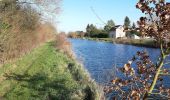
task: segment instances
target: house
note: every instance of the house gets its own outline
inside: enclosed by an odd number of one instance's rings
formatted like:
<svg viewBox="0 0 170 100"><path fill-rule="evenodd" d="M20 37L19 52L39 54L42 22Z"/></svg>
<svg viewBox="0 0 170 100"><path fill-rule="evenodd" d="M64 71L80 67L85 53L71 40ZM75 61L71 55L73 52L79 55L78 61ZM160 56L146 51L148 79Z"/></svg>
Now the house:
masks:
<svg viewBox="0 0 170 100"><path fill-rule="evenodd" d="M126 32L124 32L124 27L122 25L118 25L116 26L111 28L110 30L109 37L112 38L116 38L114 39L121 38L125 38L126 36Z"/></svg>
<svg viewBox="0 0 170 100"><path fill-rule="evenodd" d="M140 37L134 34L131 38L134 39L142 39Z"/></svg>

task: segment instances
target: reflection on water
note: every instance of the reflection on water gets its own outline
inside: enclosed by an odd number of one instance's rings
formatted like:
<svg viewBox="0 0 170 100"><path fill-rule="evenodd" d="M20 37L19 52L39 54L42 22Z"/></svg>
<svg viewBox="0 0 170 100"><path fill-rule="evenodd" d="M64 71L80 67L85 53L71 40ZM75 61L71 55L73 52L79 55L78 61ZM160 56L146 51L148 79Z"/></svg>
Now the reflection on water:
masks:
<svg viewBox="0 0 170 100"><path fill-rule="evenodd" d="M77 57L77 59L81 61L94 79L99 83L105 83L109 81L111 77L114 77L116 67L120 67L124 65L127 61L133 57L133 56L137 51L146 49L152 57L153 62L155 57L156 59L159 55L159 49L153 48L140 47L129 45L120 44L116 44L101 42L92 41L79 39L70 39L71 42L73 47L73 51L74 51Z"/></svg>

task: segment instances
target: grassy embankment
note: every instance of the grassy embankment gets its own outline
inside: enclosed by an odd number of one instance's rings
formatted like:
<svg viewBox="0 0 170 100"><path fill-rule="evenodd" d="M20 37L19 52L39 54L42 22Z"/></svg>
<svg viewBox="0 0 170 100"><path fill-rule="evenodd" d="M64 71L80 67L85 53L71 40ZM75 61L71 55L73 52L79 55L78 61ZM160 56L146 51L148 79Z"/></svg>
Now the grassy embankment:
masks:
<svg viewBox="0 0 170 100"><path fill-rule="evenodd" d="M118 39L104 38L85 38L89 40L100 41L112 43L125 44L138 46L153 47L157 47L156 42L154 40L150 39Z"/></svg>
<svg viewBox="0 0 170 100"><path fill-rule="evenodd" d="M76 63L74 59L70 58L66 55L62 53L55 49L52 42L50 42L33 50L28 54L14 62L6 64L0 67L0 97L1 97L8 100L60 100L80 100L84 99L89 100L97 100L99 96L96 89L97 87L95 83L91 81L89 76L87 72L84 70L82 66Z"/></svg>

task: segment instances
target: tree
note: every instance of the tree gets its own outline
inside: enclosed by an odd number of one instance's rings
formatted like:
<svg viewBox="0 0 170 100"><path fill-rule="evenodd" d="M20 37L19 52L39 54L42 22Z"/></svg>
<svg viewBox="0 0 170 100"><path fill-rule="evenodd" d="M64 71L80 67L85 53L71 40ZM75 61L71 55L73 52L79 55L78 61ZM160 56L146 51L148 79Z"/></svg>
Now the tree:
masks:
<svg viewBox="0 0 170 100"><path fill-rule="evenodd" d="M130 28L130 22L131 24L129 17L127 15L124 20L124 27L126 28Z"/></svg>
<svg viewBox="0 0 170 100"><path fill-rule="evenodd" d="M73 38L77 38L79 36L75 33L77 32L69 32L68 35L68 37Z"/></svg>
<svg viewBox="0 0 170 100"><path fill-rule="evenodd" d="M136 24L134 22L132 25L132 31L131 29L129 33L132 35L134 35L141 36L140 32L138 32L136 28Z"/></svg>
<svg viewBox="0 0 170 100"><path fill-rule="evenodd" d="M86 28L86 36L89 36L90 32L90 28L89 23Z"/></svg>
<svg viewBox="0 0 170 100"><path fill-rule="evenodd" d="M43 21L52 22L50 23L56 24L57 22L56 21L56 17L58 13L59 15L60 9L60 2L63 0L32 0L34 2L29 2L27 1L32 1L30 0L25 0L27 4L28 3L32 4L33 3L35 5L36 5L37 10L38 10L41 15L43 19ZM25 1L23 0L22 0L20 1Z"/></svg>
<svg viewBox="0 0 170 100"><path fill-rule="evenodd" d="M115 24L113 20L108 20L107 24L104 26L104 30L107 32L109 32L111 28L115 26Z"/></svg>
<svg viewBox="0 0 170 100"><path fill-rule="evenodd" d="M85 34L82 30L79 34L82 39L85 35Z"/></svg>
<svg viewBox="0 0 170 100"><path fill-rule="evenodd" d="M89 23L86 28L86 34L89 38L91 35L92 34L93 34L95 28L96 30L96 27L92 24L89 25Z"/></svg>
<svg viewBox="0 0 170 100"><path fill-rule="evenodd" d="M86 28L86 34L84 34L88 37L95 38L107 38L108 36L107 32L102 29L98 29L97 27L92 24L89 25L89 23Z"/></svg>
<svg viewBox="0 0 170 100"><path fill-rule="evenodd" d="M152 37L156 40L157 44L160 48L160 56L159 56L157 61L156 62L151 60L149 55L146 50L140 51L139 50L129 62L119 69L124 74L123 77L117 77L112 80L111 81L112 85L108 88L120 94L114 97L116 98L129 99L139 100L142 99L148 99L146 98L151 97L154 99L158 99L157 96L162 99L169 99L170 95L170 88L164 84L165 81L169 81L169 80L167 76L168 74L169 76L170 70L166 68L168 67L170 63L166 60L170 54L170 24L170 14L169 16L170 8L170 4L167 3L163 0L139 0L139 1L136 6L139 9L146 15L145 17L141 17L138 23L141 35L146 36ZM126 88L127 91L125 91L121 88Z"/></svg>
<svg viewBox="0 0 170 100"><path fill-rule="evenodd" d="M88 23L86 30L87 36L89 37L93 37L96 33L97 35L98 31L96 27L97 26L95 26L92 24L89 25Z"/></svg>
<svg viewBox="0 0 170 100"><path fill-rule="evenodd" d="M45 42L46 38L51 36L50 31L53 31L54 28L53 26L53 29L45 28L41 28L45 26L42 22L47 23L43 17L39 11L38 13L38 7L42 8L47 6L49 3L55 5L52 9L54 10L54 8L58 8L58 3L56 6L56 2L60 0L56 0L10 0L0 0L0 64L5 62L5 61L13 59L18 57L32 49L33 47L37 46L40 41L43 42ZM45 35L43 31L44 30L46 31ZM44 11L42 12L46 11L46 10L41 9ZM39 34L40 32L41 34L41 35ZM48 33L48 37L47 35Z"/></svg>
<svg viewBox="0 0 170 100"><path fill-rule="evenodd" d="M136 29L136 26L134 22L133 21L132 28L132 29Z"/></svg>

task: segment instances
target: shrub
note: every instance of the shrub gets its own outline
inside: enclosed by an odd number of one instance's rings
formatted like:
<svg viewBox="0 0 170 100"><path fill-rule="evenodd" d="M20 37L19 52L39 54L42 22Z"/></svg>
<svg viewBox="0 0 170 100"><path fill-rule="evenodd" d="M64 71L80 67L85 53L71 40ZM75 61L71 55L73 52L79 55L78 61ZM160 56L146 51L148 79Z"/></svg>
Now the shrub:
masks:
<svg viewBox="0 0 170 100"><path fill-rule="evenodd" d="M69 56L72 57L71 43L67 40L67 38L65 34L57 34L55 40L55 44L54 44L57 49L64 52L65 53Z"/></svg>
<svg viewBox="0 0 170 100"><path fill-rule="evenodd" d="M15 58L17 58L24 54L28 52L33 48L34 48L40 44L49 40L50 39L51 40L56 31L52 24L44 22L43 24L40 20L42 18L41 17L33 7L27 3L21 3L17 0L3 0L1 1L0 2L0 47L0 64L5 63L3 62L9 61Z"/></svg>

